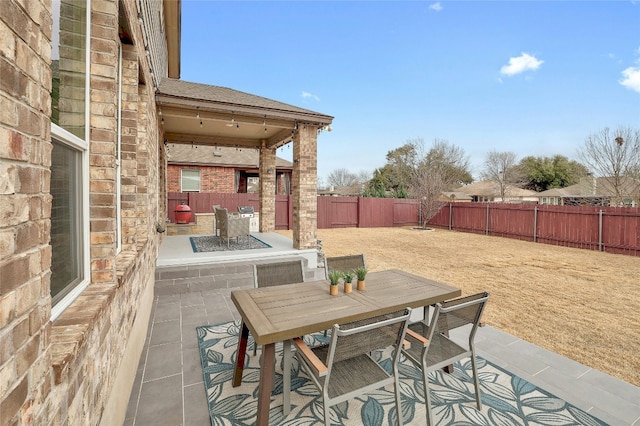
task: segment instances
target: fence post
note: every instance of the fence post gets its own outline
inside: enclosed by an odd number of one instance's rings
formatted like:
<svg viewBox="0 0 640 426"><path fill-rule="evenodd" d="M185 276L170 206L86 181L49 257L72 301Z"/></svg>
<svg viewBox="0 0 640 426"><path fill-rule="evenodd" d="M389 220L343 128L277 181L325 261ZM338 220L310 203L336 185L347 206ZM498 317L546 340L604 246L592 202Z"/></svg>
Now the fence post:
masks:
<svg viewBox="0 0 640 426"><path fill-rule="evenodd" d="M534 206L534 212L533 231L533 242L537 242L537 215L538 211L537 206Z"/></svg>
<svg viewBox="0 0 640 426"><path fill-rule="evenodd" d="M449 205L449 230L452 230L452 202L450 202Z"/></svg>
<svg viewBox="0 0 640 426"><path fill-rule="evenodd" d="M601 208L599 211L599 251L603 251L602 243L603 237L602 239L603 233L603 228L602 230L603 224L603 212Z"/></svg>
<svg viewBox="0 0 640 426"><path fill-rule="evenodd" d="M486 217L486 224L485 235L489 235L489 205L487 202Z"/></svg>

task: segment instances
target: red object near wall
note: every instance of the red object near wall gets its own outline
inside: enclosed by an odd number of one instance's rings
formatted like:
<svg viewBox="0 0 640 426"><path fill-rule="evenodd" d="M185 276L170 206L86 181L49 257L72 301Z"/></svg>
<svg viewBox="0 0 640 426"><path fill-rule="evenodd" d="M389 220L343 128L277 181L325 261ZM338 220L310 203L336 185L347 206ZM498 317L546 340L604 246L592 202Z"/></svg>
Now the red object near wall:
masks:
<svg viewBox="0 0 640 426"><path fill-rule="evenodd" d="M176 223L181 224L187 224L190 222L192 214L191 212L191 208L187 205L183 203L177 206L176 205L175 213Z"/></svg>

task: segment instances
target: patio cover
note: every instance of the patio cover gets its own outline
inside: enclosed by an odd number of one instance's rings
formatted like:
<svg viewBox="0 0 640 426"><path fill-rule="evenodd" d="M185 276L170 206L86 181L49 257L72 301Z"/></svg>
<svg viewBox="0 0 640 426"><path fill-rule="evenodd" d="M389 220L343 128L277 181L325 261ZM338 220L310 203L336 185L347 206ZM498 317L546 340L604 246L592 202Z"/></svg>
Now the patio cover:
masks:
<svg viewBox="0 0 640 426"><path fill-rule="evenodd" d="M161 132L165 144L184 144L257 149L260 154L259 168L261 201L260 210L260 232L272 232L275 228L275 174L268 172L274 169L276 160L276 149L293 141L293 236L295 248L313 248L316 244L317 214L317 135L323 130L329 130L333 117L317 112L228 88L184 81L164 77L157 90L156 95Z"/></svg>

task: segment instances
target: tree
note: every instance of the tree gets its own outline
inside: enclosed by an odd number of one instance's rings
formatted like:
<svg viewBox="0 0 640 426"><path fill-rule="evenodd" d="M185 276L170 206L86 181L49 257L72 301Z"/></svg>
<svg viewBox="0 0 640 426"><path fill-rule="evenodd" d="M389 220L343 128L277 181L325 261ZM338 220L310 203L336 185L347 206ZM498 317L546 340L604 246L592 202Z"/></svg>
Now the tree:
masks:
<svg viewBox="0 0 640 426"><path fill-rule="evenodd" d="M578 183L580 179L588 174L588 169L582 164L576 161L570 160L566 157L559 155L552 157L539 157L529 156L522 159L518 166L521 170L523 183L523 188L540 192L553 188L563 188Z"/></svg>
<svg viewBox="0 0 640 426"><path fill-rule="evenodd" d="M465 155L463 150L450 144L445 140L435 140L432 147L427 151L422 139L409 140L402 146L388 152L386 156L387 162L383 167L375 170L372 178L369 182L365 191L365 196L383 196L401 198L409 196L418 197L427 186L428 168L433 167L431 171L442 175L443 185L439 185L438 198L441 190L449 190L466 183L470 183L473 179L469 171L469 162ZM427 170L422 168L427 166Z"/></svg>
<svg viewBox="0 0 640 426"><path fill-rule="evenodd" d="M386 193L391 193L398 198L408 196L420 200L420 222L423 227L440 209L444 203L441 196L442 192L472 181L472 177L469 171L469 161L462 149L451 144L447 141L436 139L427 151L423 140L419 138L412 140L408 140L406 144L387 153L387 163L383 168L379 169L370 183L371 191L385 184Z"/></svg>
<svg viewBox="0 0 640 426"><path fill-rule="evenodd" d="M388 178L385 175L385 171L384 167L379 169L374 170L373 177L369 180L363 193L363 197L372 197L385 198L387 195Z"/></svg>
<svg viewBox="0 0 640 426"><path fill-rule="evenodd" d="M583 145L578 151L579 157L596 177L604 178L612 190L613 194L612 204L621 205L628 196L638 198L640 191L640 130L629 127L620 126L615 131L605 128L587 137Z"/></svg>
<svg viewBox="0 0 640 426"><path fill-rule="evenodd" d="M481 175L483 179L492 181L498 184L500 195L504 202L510 187L519 186L522 182L522 174L520 169L517 164L517 157L515 153L511 152L502 152L492 151L487 154L485 159L483 171Z"/></svg>
<svg viewBox="0 0 640 426"><path fill-rule="evenodd" d="M350 173L348 169L342 168L338 168L340 169L335 169L328 174L327 183L330 185L337 188L347 187L355 185L359 183L357 174Z"/></svg>
<svg viewBox="0 0 640 426"><path fill-rule="evenodd" d="M425 227L429 220L438 213L445 203L442 197L442 192L472 181L473 179L469 171L469 161L463 149L451 144L445 140L436 139L430 149L424 154L424 142L420 139L412 142L418 155L416 163L414 167L409 185L409 196L420 200L420 218L421 226Z"/></svg>

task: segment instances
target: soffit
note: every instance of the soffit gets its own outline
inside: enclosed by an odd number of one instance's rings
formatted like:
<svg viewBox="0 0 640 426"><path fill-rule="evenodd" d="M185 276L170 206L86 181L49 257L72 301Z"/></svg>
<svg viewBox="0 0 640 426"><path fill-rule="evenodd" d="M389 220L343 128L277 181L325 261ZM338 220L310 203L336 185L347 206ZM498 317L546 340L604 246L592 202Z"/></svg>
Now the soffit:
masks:
<svg viewBox="0 0 640 426"><path fill-rule="evenodd" d="M176 144L169 144L167 151L167 160L169 164L176 164L187 165L187 164L225 167L258 168L259 164L259 150L251 148L236 148L202 145ZM276 169L293 169L293 163L282 158L276 156Z"/></svg>
<svg viewBox="0 0 640 426"><path fill-rule="evenodd" d="M173 79L163 79L156 93L156 102L160 110L166 140L170 143L191 143L201 145L240 147L260 147L263 141L267 147L276 148L292 140L293 133L299 126L310 125L322 128L331 124L333 117L313 111L266 98L223 87L189 82Z"/></svg>
<svg viewBox="0 0 640 426"><path fill-rule="evenodd" d="M180 78L180 63L181 41L181 0L164 0L163 3L165 29L167 42L168 68L168 76L171 78Z"/></svg>

